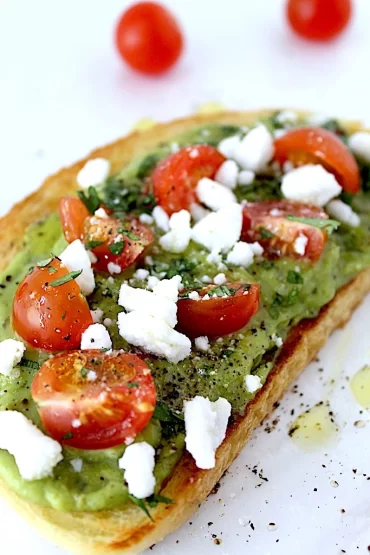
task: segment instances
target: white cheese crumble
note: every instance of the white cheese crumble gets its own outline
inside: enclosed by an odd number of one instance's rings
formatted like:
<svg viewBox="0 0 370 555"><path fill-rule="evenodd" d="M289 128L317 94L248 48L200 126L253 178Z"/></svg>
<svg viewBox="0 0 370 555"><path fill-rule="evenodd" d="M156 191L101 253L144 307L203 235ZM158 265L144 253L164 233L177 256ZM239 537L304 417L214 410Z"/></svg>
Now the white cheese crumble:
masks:
<svg viewBox="0 0 370 555"><path fill-rule="evenodd" d="M217 149L227 158L233 158L236 150L239 147L240 143L240 137L237 135L233 135L235 136L232 136L222 140L218 145Z"/></svg>
<svg viewBox="0 0 370 555"><path fill-rule="evenodd" d="M204 218L195 225L192 230L192 239L196 242L206 247L211 252L228 252L239 239L242 227L242 205L235 203L224 207L217 212L213 212Z"/></svg>
<svg viewBox="0 0 370 555"><path fill-rule="evenodd" d="M308 238L303 234L299 234L299 235L295 240L293 244L294 251L298 254L303 256L304 254L305 256L306 249L308 242Z"/></svg>
<svg viewBox="0 0 370 555"><path fill-rule="evenodd" d="M104 314L102 310L98 308L99 309L94 310L90 310L91 315L94 323L100 323L103 317L103 313Z"/></svg>
<svg viewBox="0 0 370 555"><path fill-rule="evenodd" d="M278 348L279 348L283 345L283 341L281 337L277 336L274 332L271 336L272 342L273 340Z"/></svg>
<svg viewBox="0 0 370 555"><path fill-rule="evenodd" d="M139 279L137 280L143 281L147 279L149 275L149 271L145 269L137 269L134 274L134 278Z"/></svg>
<svg viewBox="0 0 370 555"><path fill-rule="evenodd" d="M266 165L272 160L274 152L274 144L272 136L265 125L259 125L248 132L234 152L234 156L232 156L244 170L250 170L256 173L260 172L265 169Z"/></svg>
<svg viewBox="0 0 370 555"><path fill-rule="evenodd" d="M229 204L238 202L234 194L230 189L211 179L207 178L203 178L198 181L196 189L197 195L200 201L213 211L216 211Z"/></svg>
<svg viewBox="0 0 370 555"><path fill-rule="evenodd" d="M210 345L209 340L207 336L200 336L196 338L195 338L194 342L197 349L203 351L208 351L210 347Z"/></svg>
<svg viewBox="0 0 370 555"><path fill-rule="evenodd" d="M82 242L77 239L68 245L64 251L60 254L59 258L69 271L77 271L82 269L82 273L76 278L76 281L84 295L88 295L92 293L95 287L95 280L93 270L91 267L91 262L88 254Z"/></svg>
<svg viewBox="0 0 370 555"><path fill-rule="evenodd" d="M14 458L21 476L26 480L38 480L51 475L53 469L63 458L61 445L56 441L45 435L29 420L22 413L15 411L9 410L7 411L0 411L0 448L8 451Z"/></svg>
<svg viewBox="0 0 370 555"><path fill-rule="evenodd" d="M249 374L245 376L245 382L246 388L249 393L253 393L260 389L262 386L261 380L259 376Z"/></svg>
<svg viewBox="0 0 370 555"><path fill-rule="evenodd" d="M297 122L297 114L294 112L290 110L283 110L277 114L276 119L277 122L283 125L291 123L293 124Z"/></svg>
<svg viewBox="0 0 370 555"><path fill-rule="evenodd" d="M109 217L107 213L104 208L101 207L94 212L94 216L104 219L107 219Z"/></svg>
<svg viewBox="0 0 370 555"><path fill-rule="evenodd" d="M168 215L162 207L158 205L154 208L152 212L152 216L155 222L156 226L160 229L165 232L169 231L169 217Z"/></svg>
<svg viewBox="0 0 370 555"><path fill-rule="evenodd" d="M263 254L264 250L264 249L260 243L256 242L254 242L249 244L252 251L255 256L260 256Z"/></svg>
<svg viewBox="0 0 370 555"><path fill-rule="evenodd" d="M241 185L247 185L251 184L254 180L255 178L255 174L253 171L249 170L241 170L238 176L238 184Z"/></svg>
<svg viewBox="0 0 370 555"><path fill-rule="evenodd" d="M77 473L81 472L83 467L83 460L80 458L70 459L70 463L74 471Z"/></svg>
<svg viewBox="0 0 370 555"><path fill-rule="evenodd" d="M128 490L130 494L140 499L146 498L154 493L155 483L155 478L153 473L155 465L155 450L151 445L146 442L138 442L127 446L123 455L119 460L119 468L125 470L124 477L128 485Z"/></svg>
<svg viewBox="0 0 370 555"><path fill-rule="evenodd" d="M81 188L86 189L91 186L94 186L103 183L107 178L109 174L110 170L110 162L103 158L96 158L86 162L84 166L77 175L77 182Z"/></svg>
<svg viewBox="0 0 370 555"><path fill-rule="evenodd" d="M203 275L201 278L201 281L204 283L212 283L212 281L211 277L207 275Z"/></svg>
<svg viewBox="0 0 370 555"><path fill-rule="evenodd" d="M347 204L340 200L333 200L326 205L326 210L330 216L343 223L353 227L358 227L360 224L360 218L358 214L354 212L352 208Z"/></svg>
<svg viewBox="0 0 370 555"><path fill-rule="evenodd" d="M339 195L342 189L335 177L320 165L310 164L296 168L283 176L281 189L285 198L296 201L310 203L320 206L323 206L335 197Z"/></svg>
<svg viewBox="0 0 370 555"><path fill-rule="evenodd" d="M134 288L126 284L122 284L120 290L118 304L125 308L125 310L130 312L134 311L138 311L157 318L164 321L171 327L175 327L177 320L177 307L176 302L172 301L167 298L157 295L153 292L144 289Z"/></svg>
<svg viewBox="0 0 370 555"><path fill-rule="evenodd" d="M199 204L197 203L192 203L190 207L190 212L192 219L196 222L200 221L202 219L209 214L210 214L210 211Z"/></svg>
<svg viewBox="0 0 370 555"><path fill-rule="evenodd" d="M153 288L153 293L158 296L164 297L168 299L174 303L176 303L178 299L178 292L183 289L182 280L181 275L177 275L169 279L164 279L156 283Z"/></svg>
<svg viewBox="0 0 370 555"><path fill-rule="evenodd" d="M121 273L122 269L119 265L113 262L109 262L107 266L108 272L112 275Z"/></svg>
<svg viewBox="0 0 370 555"><path fill-rule="evenodd" d="M93 370L89 370L86 376L88 381L96 381L97 377L97 373Z"/></svg>
<svg viewBox="0 0 370 555"><path fill-rule="evenodd" d="M155 276L149 276L148 279L148 287L153 290L155 286L159 283L160 280Z"/></svg>
<svg viewBox="0 0 370 555"><path fill-rule="evenodd" d="M10 377L14 377L14 378L19 376L19 370L14 368L21 360L24 353L26 349L25 345L20 341L12 339L6 339L0 343L0 374Z"/></svg>
<svg viewBox="0 0 370 555"><path fill-rule="evenodd" d="M238 178L239 171L238 166L234 160L227 160L221 164L215 175L215 181L228 188L233 189L237 186Z"/></svg>
<svg viewBox="0 0 370 555"><path fill-rule="evenodd" d="M189 299L194 300L200 300L200 296L198 292L196 291L191 291L188 296Z"/></svg>
<svg viewBox="0 0 370 555"><path fill-rule="evenodd" d="M168 252L177 253L183 252L188 246L191 237L190 214L187 210L182 210L172 215L169 220L169 231L163 236L159 240L161 247Z"/></svg>
<svg viewBox="0 0 370 555"><path fill-rule="evenodd" d="M153 224L154 220L152 216L148 214L142 213L139 217L140 222L145 224L149 225Z"/></svg>
<svg viewBox="0 0 370 555"><path fill-rule="evenodd" d="M185 428L186 432L185 441L187 450L193 457L198 468L205 469L209 469L215 467L215 456L216 450L220 445L225 437L226 433L227 425L231 412L231 405L227 400L221 397L216 402L211 402L208 398L197 396L189 401L184 401L184 406Z"/></svg>
<svg viewBox="0 0 370 555"><path fill-rule="evenodd" d="M82 333L81 340L81 350L94 349L112 349L112 342L108 331L103 324L96 323L91 325Z"/></svg>
<svg viewBox="0 0 370 555"><path fill-rule="evenodd" d="M222 285L226 283L227 281L227 279L224 273L219 273L214 277L213 281L215 285Z"/></svg>
<svg viewBox="0 0 370 555"><path fill-rule="evenodd" d="M234 246L227 256L227 263L244 267L248 267L253 261L254 257L254 253L252 249L250 244L245 242L239 241Z"/></svg>
<svg viewBox="0 0 370 555"><path fill-rule="evenodd" d="M349 147L356 156L361 159L367 162L370 162L370 133L365 131L360 131L350 135L348 143Z"/></svg>

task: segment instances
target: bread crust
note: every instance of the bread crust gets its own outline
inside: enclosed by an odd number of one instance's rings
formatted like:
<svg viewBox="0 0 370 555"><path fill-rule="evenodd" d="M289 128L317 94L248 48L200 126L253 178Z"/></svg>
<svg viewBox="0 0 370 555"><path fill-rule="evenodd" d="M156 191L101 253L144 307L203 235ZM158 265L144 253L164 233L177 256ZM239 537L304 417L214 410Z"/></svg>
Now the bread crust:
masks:
<svg viewBox="0 0 370 555"><path fill-rule="evenodd" d="M0 480L0 495L8 500L21 514L54 542L77 554L92 555L112 553L119 554L136 554L162 539L186 521L206 497L246 443L253 431L271 411L290 384L314 357L335 329L344 325L370 288L370 269L364 271L339 291L331 302L323 308L317 318L303 321L293 329L284 344L279 357L264 386L247 406L244 416L238 420L228 429L226 438L218 450L215 468L205 471L197 468L191 456L187 452L180 460L162 493L175 501L174 505L160 505L152 511L153 523L137 507L129 505L119 508L98 512L75 512L65 513L31 503L17 495ZM30 223L56 210L60 196L73 192L76 188L76 175L89 158L100 156L111 160L112 174L132 159L151 151L159 142L171 140L180 134L197 126L208 123L249 124L259 117L271 114L273 109L254 112L222 112L210 115L198 115L155 126L144 132L134 132L127 137L91 153L88 158L62 170L47 179L37 191L13 207L11 211L0 220L0 271L5 268L22 246L24 231ZM358 122L345 123L346 127L352 132L362 127Z"/></svg>

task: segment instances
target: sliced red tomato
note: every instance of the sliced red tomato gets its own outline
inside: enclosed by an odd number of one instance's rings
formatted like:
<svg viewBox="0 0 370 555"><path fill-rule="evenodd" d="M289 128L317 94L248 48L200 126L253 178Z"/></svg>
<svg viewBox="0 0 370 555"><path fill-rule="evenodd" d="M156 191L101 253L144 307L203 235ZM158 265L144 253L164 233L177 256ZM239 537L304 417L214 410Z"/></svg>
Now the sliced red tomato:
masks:
<svg viewBox="0 0 370 555"><path fill-rule="evenodd" d="M289 160L296 166L311 163L318 163L323 165L329 172L333 173L344 190L351 193L357 193L360 189L360 177L358 165L354 157L339 138L333 133L325 129L310 127L304 127L289 131L284 135L275 141L275 153L274 158L281 164Z"/></svg>
<svg viewBox="0 0 370 555"><path fill-rule="evenodd" d="M191 204L197 200L195 189L199 180L204 177L213 178L221 164L225 161L225 157L214 147L207 145L196 145L183 148L167 157L158 164L152 175L152 181L154 190L154 194L158 204L170 215L183 209L189 209Z"/></svg>
<svg viewBox="0 0 370 555"><path fill-rule="evenodd" d="M228 283L224 286L211 285L203 288L199 293L201 299L197 300L185 298L179 300L177 304L178 308L178 330L190 337L207 336L213 337L222 336L235 332L247 325L252 316L259 310L259 293L260 289L257 284Z"/></svg>
<svg viewBox="0 0 370 555"><path fill-rule="evenodd" d="M295 32L305 38L316 40L328 40L333 38L340 34L346 27L350 20L352 12L352 4L351 0L288 0L287 7L287 14L288 20Z"/></svg>
<svg viewBox="0 0 370 555"><path fill-rule="evenodd" d="M291 215L306 218L328 219L327 214L321 209L313 205L292 202L287 200L273 201L266 201L245 203L243 209L243 223L241 240L248 242L258 241L265 250L265 254L272 256L288 256L298 258L308 258L314 262L318 260L326 243L327 237L326 231L304 223L287 220L286 216ZM300 236L304 246L299 247L296 241Z"/></svg>
<svg viewBox="0 0 370 555"><path fill-rule="evenodd" d="M152 416L156 402L156 393L149 367L135 355L121 352L103 353L97 350L84 350L60 354L46 361L37 373L32 383L31 392L44 426L53 438L67 445L83 449L101 449L111 447L133 439L148 423Z"/></svg>
<svg viewBox="0 0 370 555"><path fill-rule="evenodd" d="M76 348L80 346L82 332L93 322L87 301L81 293L80 288L67 269L58 259L54 258L51 262L44 267L35 267L18 286L13 303L13 328L23 340L36 348L48 351L58 351Z"/></svg>
<svg viewBox="0 0 370 555"><path fill-rule="evenodd" d="M59 204L59 213L63 231L66 240L70 243L78 239L83 240L85 219L89 217L90 213L82 201L76 197L61 197Z"/></svg>
<svg viewBox="0 0 370 555"><path fill-rule="evenodd" d="M116 264L115 273L119 273L134 263L137 258L142 255L146 248L154 242L154 236L150 228L135 218L123 222L120 220L112 217L104 218L93 216L85 220L85 228L84 239L86 244L97 245L91 248L92 252L96 255L97 261L93 263L93 267L101 271L108 271L108 265L111 263Z"/></svg>

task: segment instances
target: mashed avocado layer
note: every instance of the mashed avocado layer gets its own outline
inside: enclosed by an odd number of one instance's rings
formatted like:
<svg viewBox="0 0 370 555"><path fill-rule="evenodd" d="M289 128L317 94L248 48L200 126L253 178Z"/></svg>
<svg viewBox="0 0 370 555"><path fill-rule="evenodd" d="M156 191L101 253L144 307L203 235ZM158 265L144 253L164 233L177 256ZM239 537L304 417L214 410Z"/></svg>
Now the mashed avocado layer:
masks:
<svg viewBox="0 0 370 555"><path fill-rule="evenodd" d="M175 365L163 360L147 357L147 363L151 368L161 406L165 407L164 416L160 410L135 441L147 441L157 448L156 477L158 491L182 454L184 443L183 427L180 419L168 417L168 409L182 412L183 400L199 394L214 400L221 396L229 400L233 408L234 415L241 414L252 396L245 388L245 376L251 373L259 376L264 383L279 351L280 338L284 339L295 324L304 318L315 317L321 308L333 298L337 290L362 270L370 266L370 194L364 181L365 192L346 199L361 216L361 226L353 229L343 224L329 239L320 260L316 264L282 257L276 260L258 260L247 269L230 267L225 271L228 281L257 282L261 287L260 310L244 330L211 342L211 349L207 353L193 349L190 357ZM64 460L55 467L53 478L27 482L21 478L13 458L8 452L0 450L0 477L20 495L32 501L63 511L101 510L116 507L128 501L128 492L117 462L125 449L125 445L99 451L86 451L64 447ZM36 224L26 233L24 249L0 277L0 340L14 336L11 326L11 306L17 285L33 264L39 260L61 252L66 245L56 214ZM141 183L157 162L170 152L170 145L160 145L156 151L142 159L133 162L118 175L109 179L101 190L105 203L124 213L150 211L150 198L140 195ZM213 277L220 272L217 266L206 262L206 251L192 241L186 252L176 255L164 252L155 245L151 250L152 264L146 267L152 274L162 278L181 274L186 287L199 287L205 275ZM20 367L19 379L10 379L0 375L0 410L20 410L42 429L37 411L30 394L30 385L38 367L49 355L30 349L26 353L27 367ZM135 287L145 287L145 282L135 280L133 268L113 280L104 275L95 276L97 287L89 299L90 309L103 309L104 318L112 318L113 324L109 329L115 349L131 349L119 335L115 321L120 310L117 301L121 281L129 279ZM248 186L236 188L238 199L256 200L280 198L279 178L265 175ZM180 146L198 143L218 144L220 140L242 130L234 126L213 125L196 130L181 137L176 141ZM267 123L273 127L277 123L272 117Z"/></svg>

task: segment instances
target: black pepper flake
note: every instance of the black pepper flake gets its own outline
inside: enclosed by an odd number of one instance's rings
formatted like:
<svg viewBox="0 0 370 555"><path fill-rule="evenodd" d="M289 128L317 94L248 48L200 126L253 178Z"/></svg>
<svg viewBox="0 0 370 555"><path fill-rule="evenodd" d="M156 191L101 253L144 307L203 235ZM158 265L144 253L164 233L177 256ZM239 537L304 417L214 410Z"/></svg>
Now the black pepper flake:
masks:
<svg viewBox="0 0 370 555"><path fill-rule="evenodd" d="M212 526L213 524L213 522L208 522L208 526Z"/></svg>
<svg viewBox="0 0 370 555"><path fill-rule="evenodd" d="M253 522L250 522L250 526L253 531L255 530L255 528Z"/></svg>
<svg viewBox="0 0 370 555"><path fill-rule="evenodd" d="M215 538L214 540L214 544L217 545L221 545L222 541L223 540L219 538Z"/></svg>

